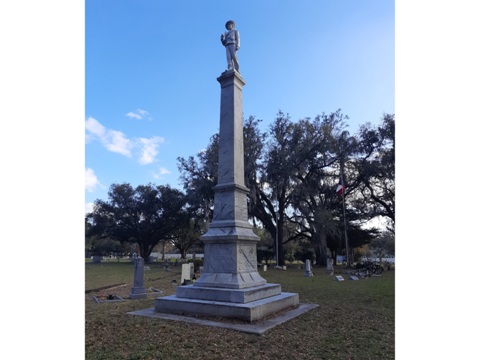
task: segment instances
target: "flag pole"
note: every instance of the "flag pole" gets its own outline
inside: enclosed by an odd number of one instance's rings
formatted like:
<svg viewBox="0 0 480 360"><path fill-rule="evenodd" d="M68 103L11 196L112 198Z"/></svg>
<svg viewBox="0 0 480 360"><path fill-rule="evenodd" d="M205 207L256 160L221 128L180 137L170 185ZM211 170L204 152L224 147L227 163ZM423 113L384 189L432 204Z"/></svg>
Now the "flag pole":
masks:
<svg viewBox="0 0 480 360"><path fill-rule="evenodd" d="M340 174L342 186L343 186L342 197L343 208L344 222L345 242L346 246L346 250L347 266L348 267L350 266L349 255L349 248L348 244L347 227L346 217L345 204L345 192L346 188L344 184L343 177L343 170L341 170L341 174Z"/></svg>

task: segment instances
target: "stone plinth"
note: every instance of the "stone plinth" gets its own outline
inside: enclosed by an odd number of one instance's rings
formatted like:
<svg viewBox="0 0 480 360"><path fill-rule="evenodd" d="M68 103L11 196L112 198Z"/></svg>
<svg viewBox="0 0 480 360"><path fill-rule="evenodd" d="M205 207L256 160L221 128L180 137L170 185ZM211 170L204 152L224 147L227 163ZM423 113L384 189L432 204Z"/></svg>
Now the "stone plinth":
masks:
<svg viewBox="0 0 480 360"><path fill-rule="evenodd" d="M238 303L246 303L266 298L272 296L279 295L281 292L281 286L278 284L268 284L264 285L242 289L228 289L201 287L195 287L193 285L177 287L176 296L180 298L197 298L195 299Z"/></svg>
<svg viewBox="0 0 480 360"><path fill-rule="evenodd" d="M210 316L239 319L251 322L261 319L267 316L288 308L293 307L299 304L299 296L295 293L281 293L278 295L269 297L265 299L258 300L243 304L238 303L182 298L174 295L155 299L155 312L164 313Z"/></svg>

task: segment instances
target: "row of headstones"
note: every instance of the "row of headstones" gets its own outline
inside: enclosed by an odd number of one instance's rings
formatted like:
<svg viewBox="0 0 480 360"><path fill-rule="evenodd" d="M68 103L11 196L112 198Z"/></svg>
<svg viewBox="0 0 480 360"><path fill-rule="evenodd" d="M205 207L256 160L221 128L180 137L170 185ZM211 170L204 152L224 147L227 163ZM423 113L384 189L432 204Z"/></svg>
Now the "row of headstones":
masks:
<svg viewBox="0 0 480 360"><path fill-rule="evenodd" d="M311 270L311 265L310 260L306 260L306 268L304 276L309 277L313 277L313 273ZM327 262L327 266L326 270L331 272L332 276L334 271L333 266L333 259L328 259ZM334 277L336 281L343 281L345 280L342 275L338 275ZM356 276L353 275L348 278L351 280L358 280L360 279Z"/></svg>
<svg viewBox="0 0 480 360"><path fill-rule="evenodd" d="M134 254L132 258L134 265L134 284L129 297L132 299L146 298L147 294L144 285L144 273L145 267L143 258ZM182 285L186 285L190 284L195 277L194 270L194 263L188 263L182 264L181 283ZM305 277L313 277L313 273L311 268L311 264L310 260L306 260L306 264ZM327 270L331 269L333 272L333 260L327 260ZM339 275L335 277L337 281L344 281L343 277ZM355 276L350 276L350 280L360 280ZM263 271L267 271L267 265L264 265ZM281 269L286 270L284 265Z"/></svg>

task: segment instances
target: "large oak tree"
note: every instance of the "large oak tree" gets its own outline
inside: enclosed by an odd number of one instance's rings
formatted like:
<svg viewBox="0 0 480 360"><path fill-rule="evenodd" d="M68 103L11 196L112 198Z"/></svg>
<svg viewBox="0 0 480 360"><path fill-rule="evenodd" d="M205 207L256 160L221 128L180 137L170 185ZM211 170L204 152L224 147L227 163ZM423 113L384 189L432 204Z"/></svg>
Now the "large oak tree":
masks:
<svg viewBox="0 0 480 360"><path fill-rule="evenodd" d="M127 183L121 184L112 184L108 193L108 200L95 200L93 211L85 216L90 224L88 236L93 236L109 238L122 242L137 243L141 255L147 262L154 247L162 241L170 240L179 228L188 227L189 221L189 215L186 209L186 196L180 191L169 186L158 186L151 184L134 187Z"/></svg>

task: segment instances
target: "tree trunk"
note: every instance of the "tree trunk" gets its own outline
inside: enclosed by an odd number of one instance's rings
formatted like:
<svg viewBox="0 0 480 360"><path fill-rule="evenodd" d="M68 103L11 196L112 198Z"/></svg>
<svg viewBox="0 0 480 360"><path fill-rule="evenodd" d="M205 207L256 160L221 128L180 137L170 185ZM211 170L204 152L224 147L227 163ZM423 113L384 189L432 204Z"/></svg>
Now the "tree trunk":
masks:
<svg viewBox="0 0 480 360"><path fill-rule="evenodd" d="M327 252L326 239L326 235L324 234L317 234L316 236L318 239L315 243L314 247L316 256L316 262L317 266L324 267L328 266L327 265Z"/></svg>
<svg viewBox="0 0 480 360"><path fill-rule="evenodd" d="M142 241L138 242L137 243L139 249L140 255L143 259L145 263L148 263L149 261L150 256L156 244L153 244Z"/></svg>
<svg viewBox="0 0 480 360"><path fill-rule="evenodd" d="M137 243L139 247L140 255L143 259L145 263L147 263L149 262L149 258L152 251L152 247L147 244L138 242L140 243Z"/></svg>
<svg viewBox="0 0 480 360"><path fill-rule="evenodd" d="M285 259L283 247L283 226L280 226L278 230L278 265L280 266L284 266L285 264Z"/></svg>

